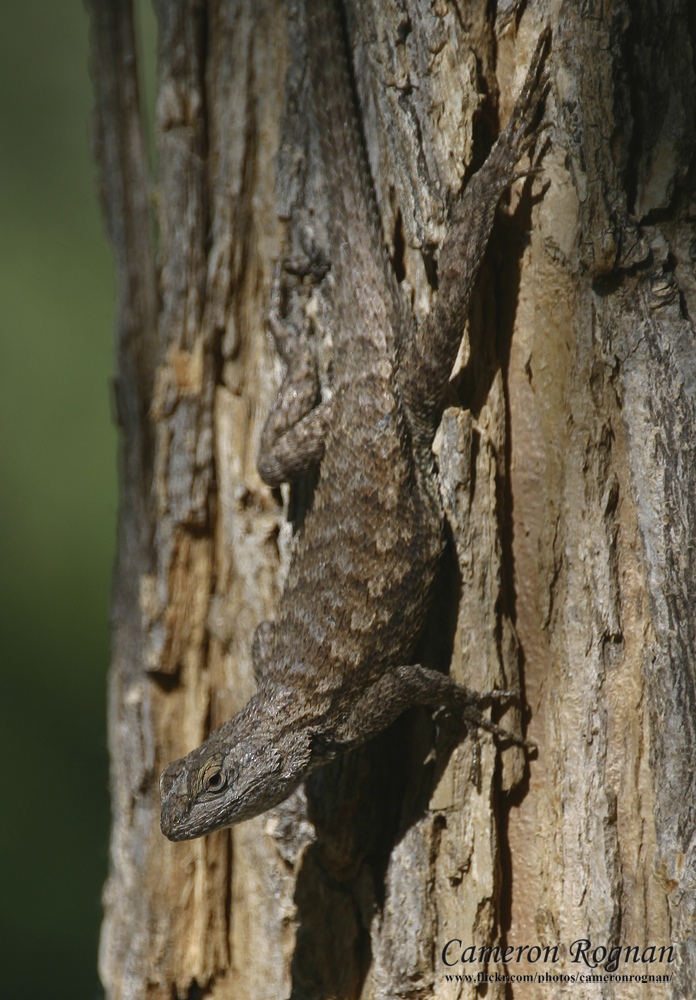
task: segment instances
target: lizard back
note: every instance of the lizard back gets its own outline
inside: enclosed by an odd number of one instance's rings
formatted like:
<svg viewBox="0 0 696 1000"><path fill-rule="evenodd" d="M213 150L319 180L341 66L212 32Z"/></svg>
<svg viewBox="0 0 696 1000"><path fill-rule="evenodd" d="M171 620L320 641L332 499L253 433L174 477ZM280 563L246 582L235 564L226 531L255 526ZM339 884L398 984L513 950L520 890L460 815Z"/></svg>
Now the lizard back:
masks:
<svg viewBox="0 0 696 1000"><path fill-rule="evenodd" d="M378 372L367 376L337 394L319 482L295 550L278 611L273 669L290 680L296 671L313 674L317 690L339 692L344 685L369 684L390 667L407 662L421 630L443 543L441 514L432 491L427 489L411 452L410 437L401 406L389 380Z"/></svg>
<svg viewBox="0 0 696 1000"><path fill-rule="evenodd" d="M397 349L409 319L385 251L348 60L346 30L336 0L307 0L308 57L329 206L328 223L333 281L332 296L336 322L335 353L335 392L319 482L293 557L276 620L276 645L273 671L289 677L296 671L316 674L315 684L322 690L340 690L343 684L372 683L379 673L408 660L423 624L429 594L442 548L442 519L434 483L426 482L429 470L414 460L412 437L396 379Z"/></svg>

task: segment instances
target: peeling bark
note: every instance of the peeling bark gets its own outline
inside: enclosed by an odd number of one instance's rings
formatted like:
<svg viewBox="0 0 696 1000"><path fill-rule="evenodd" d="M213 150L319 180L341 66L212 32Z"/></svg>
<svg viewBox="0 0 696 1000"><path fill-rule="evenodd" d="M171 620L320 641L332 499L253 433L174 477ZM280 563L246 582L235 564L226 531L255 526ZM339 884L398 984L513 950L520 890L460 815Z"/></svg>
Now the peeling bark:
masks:
<svg viewBox="0 0 696 1000"><path fill-rule="evenodd" d="M686 997L696 993L695 727L696 467L695 235L696 18L687 1L499 3L495 19L484 0L351 0L346 6L358 95L386 245L417 320L430 310L449 201L482 159L509 112L538 33L546 22L554 26L548 116L553 122L542 178L515 191L499 221L483 271L436 447L452 540L420 653L473 688L522 685L526 709L509 708L501 724L526 726L540 751L528 764L515 748L500 754L486 736L454 747L425 711L409 713L378 740L316 774L291 799L262 817L197 841L172 845L159 833L158 773L239 708L253 691L250 651L254 626L272 616L310 484L281 497L262 485L255 468L257 442L281 372L264 327L278 259L303 256L308 240L326 250L324 196L306 76L302 0L159 0L158 175L153 190L146 165L130 0L90 0L96 105L94 145L117 276L115 412L121 429L119 543L112 607L113 639L109 702L113 826L99 969L109 1000L184 997L394 998L479 996L475 984L447 981L446 974L503 971L493 961L445 967L441 949L453 937L466 945L561 946L557 964L512 962L508 972L581 973L568 948L579 937L603 946L674 946L674 963L621 965L619 973L671 973L671 984L488 984L488 997ZM323 290L297 278L286 311L299 326L312 314L325 380L331 365L331 309Z"/></svg>

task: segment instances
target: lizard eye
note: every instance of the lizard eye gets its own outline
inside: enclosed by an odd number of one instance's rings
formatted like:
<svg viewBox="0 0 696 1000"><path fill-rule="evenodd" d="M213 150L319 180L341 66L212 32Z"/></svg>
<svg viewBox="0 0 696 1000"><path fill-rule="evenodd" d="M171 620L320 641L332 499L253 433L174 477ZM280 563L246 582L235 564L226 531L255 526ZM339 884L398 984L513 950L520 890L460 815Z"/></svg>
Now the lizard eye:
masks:
<svg viewBox="0 0 696 1000"><path fill-rule="evenodd" d="M226 784L226 778L222 770L214 770L205 777L205 790L213 792L217 792L222 790Z"/></svg>

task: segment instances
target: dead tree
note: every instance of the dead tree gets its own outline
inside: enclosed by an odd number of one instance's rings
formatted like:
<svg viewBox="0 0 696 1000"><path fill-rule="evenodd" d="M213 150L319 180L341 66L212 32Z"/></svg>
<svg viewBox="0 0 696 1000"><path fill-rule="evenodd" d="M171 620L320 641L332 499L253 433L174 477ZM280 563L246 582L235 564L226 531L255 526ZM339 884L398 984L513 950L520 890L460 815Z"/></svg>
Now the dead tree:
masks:
<svg viewBox="0 0 696 1000"><path fill-rule="evenodd" d="M346 16L357 94L386 246L417 319L425 317L436 293L438 254L450 201L483 158L509 112L536 38L546 22L554 27L548 112L553 124L540 178L514 191L496 226L436 447L452 538L423 647L432 662L479 690L520 678L527 733L540 747L531 761L484 738L462 742L442 759L429 713L409 713L382 738L316 775L291 799L265 816L197 841L171 845L159 831L158 773L244 704L253 689L249 649L255 624L273 614L293 538L312 485L274 495L255 472L256 442L282 373L263 318L278 284L278 262L298 253L309 229L321 240L324 205L306 70L302 0L158 0L157 178L147 173L131 0L90 0L100 191L116 261L117 297L115 400L120 433L120 502L109 704L113 829L99 969L109 999L476 997L476 985L446 981L446 974L502 971L491 954L474 964L458 961L467 946L561 945L558 963L512 960L508 972L591 972L572 958L571 942L639 948L618 972L672 974L672 985L489 986L488 997L686 997L696 991L694 790L696 539L696 298L695 69L696 16L687 0L584 2L346 0ZM311 319L325 378L330 378L331 313L321 282L297 277L285 306L299 324ZM674 962L649 963L652 946L673 946Z"/></svg>

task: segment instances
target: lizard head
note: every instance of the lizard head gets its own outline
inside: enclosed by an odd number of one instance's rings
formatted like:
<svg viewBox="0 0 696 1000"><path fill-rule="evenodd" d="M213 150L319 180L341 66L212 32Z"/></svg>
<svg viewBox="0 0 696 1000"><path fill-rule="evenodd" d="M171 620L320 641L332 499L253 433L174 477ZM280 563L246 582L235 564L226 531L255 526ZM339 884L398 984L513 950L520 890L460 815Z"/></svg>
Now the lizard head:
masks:
<svg viewBox="0 0 696 1000"><path fill-rule="evenodd" d="M256 816L282 801L294 790L310 769L312 753L311 740L305 729L290 726L286 712L268 711L255 697L244 708L213 733L203 744L182 758L169 764L160 776L161 816L161 831L172 841L191 839Z"/></svg>

